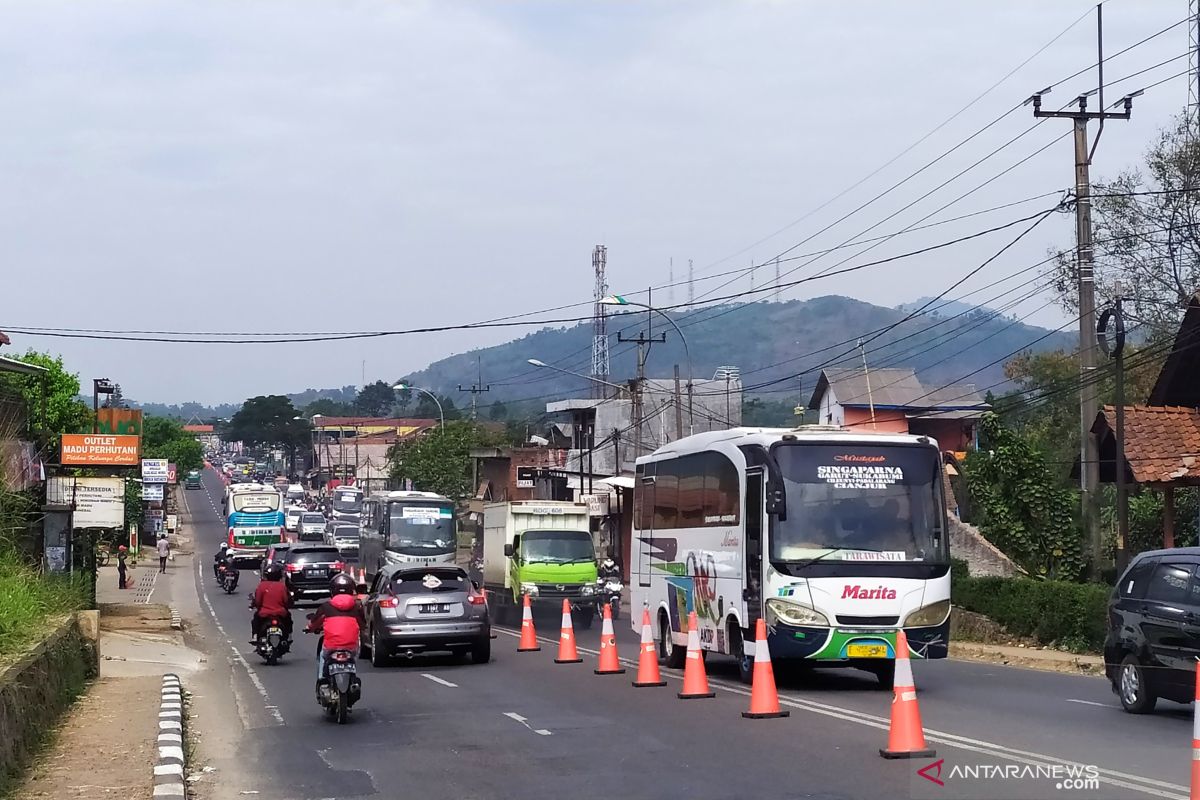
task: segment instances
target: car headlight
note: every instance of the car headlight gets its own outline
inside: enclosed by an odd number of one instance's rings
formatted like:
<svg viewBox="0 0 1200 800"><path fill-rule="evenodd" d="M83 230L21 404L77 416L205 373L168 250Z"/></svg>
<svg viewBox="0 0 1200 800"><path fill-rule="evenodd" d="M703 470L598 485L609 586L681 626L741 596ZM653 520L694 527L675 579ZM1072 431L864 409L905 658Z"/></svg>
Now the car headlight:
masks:
<svg viewBox="0 0 1200 800"><path fill-rule="evenodd" d="M903 627L923 627L939 625L947 619L952 605L948 599L939 601L910 613L904 620Z"/></svg>
<svg viewBox="0 0 1200 800"><path fill-rule="evenodd" d="M829 622L826 616L820 612L808 606L773 598L767 601L768 623L774 618L783 623L792 625L817 626L828 626Z"/></svg>
<svg viewBox="0 0 1200 800"><path fill-rule="evenodd" d="M595 586L590 584L584 584L581 588L581 595L590 595L594 594L595 590Z"/></svg>
<svg viewBox="0 0 1200 800"><path fill-rule="evenodd" d="M535 598L538 594L538 588L536 584L532 583L521 583L521 592Z"/></svg>

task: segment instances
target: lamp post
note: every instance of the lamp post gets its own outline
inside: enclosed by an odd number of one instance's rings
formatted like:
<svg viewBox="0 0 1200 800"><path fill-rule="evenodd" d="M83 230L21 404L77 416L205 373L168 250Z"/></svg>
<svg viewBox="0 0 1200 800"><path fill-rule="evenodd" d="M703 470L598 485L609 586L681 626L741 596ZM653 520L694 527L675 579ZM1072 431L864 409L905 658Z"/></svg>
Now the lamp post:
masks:
<svg viewBox="0 0 1200 800"><path fill-rule="evenodd" d="M694 368L689 346L685 335L675 321L662 310L647 304L631 301L624 296L616 295L610 295L600 299L599 304L607 306L624 306L642 308L659 315L669 323L680 336L688 363L688 381L687 386L688 396L689 435L694 433L693 394Z"/></svg>
<svg viewBox="0 0 1200 800"><path fill-rule="evenodd" d="M440 429L444 432L445 421L444 412L440 401L435 394L425 389L403 383L398 383L393 386L393 389L399 391L408 390L420 392L430 397L438 407L440 419Z"/></svg>
<svg viewBox="0 0 1200 800"><path fill-rule="evenodd" d="M100 394L111 395L116 391L116 385L106 378L93 379L93 434L98 434L98 415L99 403L98 399Z"/></svg>
<svg viewBox="0 0 1200 800"><path fill-rule="evenodd" d="M628 392L628 387L624 386L580 373L558 367L544 362L538 359L527 359L527 363L535 367L548 369L611 387L623 392Z"/></svg>

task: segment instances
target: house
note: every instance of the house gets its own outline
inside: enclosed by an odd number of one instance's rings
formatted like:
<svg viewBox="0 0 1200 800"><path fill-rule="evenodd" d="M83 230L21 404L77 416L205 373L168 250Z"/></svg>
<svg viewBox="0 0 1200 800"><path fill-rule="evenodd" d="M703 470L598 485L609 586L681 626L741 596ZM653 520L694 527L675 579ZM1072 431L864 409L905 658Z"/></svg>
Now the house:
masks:
<svg viewBox="0 0 1200 800"><path fill-rule="evenodd" d="M882 368L876 369L826 370L822 372L808 404L818 415L817 423L885 433L901 433L928 436L936 440L942 452L963 452L974 447L977 422L991 408L972 384L931 387L922 383L912 368Z"/></svg>
<svg viewBox="0 0 1200 800"><path fill-rule="evenodd" d="M313 418L310 465L307 476L314 486L321 487L333 480L353 482L357 479L366 491L383 490L387 484L390 468L387 459L387 451L398 442L421 434L437 426L439 421L429 419L355 417L328 417L319 415Z"/></svg>

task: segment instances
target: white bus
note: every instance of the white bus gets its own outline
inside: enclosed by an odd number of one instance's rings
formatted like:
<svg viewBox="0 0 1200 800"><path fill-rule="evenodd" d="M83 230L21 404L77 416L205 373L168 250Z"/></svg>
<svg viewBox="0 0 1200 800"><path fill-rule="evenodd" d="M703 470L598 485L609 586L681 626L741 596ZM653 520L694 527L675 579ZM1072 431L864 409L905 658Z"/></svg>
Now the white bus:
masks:
<svg viewBox="0 0 1200 800"><path fill-rule="evenodd" d="M661 650L670 666L683 666L688 612L696 611L702 649L735 656L743 680L751 680L754 625L765 615L772 660L801 660L816 666L850 666L868 670L890 687L893 680L896 630L903 626L914 657L945 658L947 653L950 604L950 557L938 444L927 437L853 432L829 426L807 426L792 430L741 428L687 436L637 460L632 539L631 591L633 627L641 628L641 606L648 606Z"/></svg>
<svg viewBox="0 0 1200 800"><path fill-rule="evenodd" d="M455 563L457 543L454 501L434 493L418 491L393 491L372 494L363 504L359 538L359 563L371 579L382 567Z"/></svg>

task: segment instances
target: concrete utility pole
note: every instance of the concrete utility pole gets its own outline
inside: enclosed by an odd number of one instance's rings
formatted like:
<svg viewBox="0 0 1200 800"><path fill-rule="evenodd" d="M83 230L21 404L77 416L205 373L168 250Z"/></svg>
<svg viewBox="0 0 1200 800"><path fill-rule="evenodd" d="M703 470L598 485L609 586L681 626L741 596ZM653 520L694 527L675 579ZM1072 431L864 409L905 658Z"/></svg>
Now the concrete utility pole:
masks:
<svg viewBox="0 0 1200 800"><path fill-rule="evenodd" d="M622 343L628 342L637 343L637 375L631 382L632 414L635 434L634 459L643 454L643 400L642 396L645 377L645 365L649 351L649 344L666 342L666 332L655 336L653 330L652 289L647 289L647 329L639 332L637 336L627 338L618 332L618 341Z"/></svg>
<svg viewBox="0 0 1200 800"><path fill-rule="evenodd" d="M1032 103L1035 118L1062 118L1072 120L1074 129L1076 227L1077 231L1077 274L1079 315L1081 475L1082 517L1088 546L1090 578L1100 578L1103 553L1102 533L1099 523L1099 460L1097 443L1090 431L1098 410L1096 382L1097 358L1094 265L1091 212L1090 165L1106 119L1128 120L1131 116L1132 101L1141 91L1126 95L1111 107L1122 107L1122 111L1106 111L1104 101L1102 5L1097 7L1098 88L1074 99L1075 110L1042 111L1042 99L1049 89L1034 94L1025 103ZM1096 139L1089 151L1087 125L1092 120L1100 121ZM1099 111L1088 112L1088 97L1098 93Z"/></svg>
<svg viewBox="0 0 1200 800"><path fill-rule="evenodd" d="M472 406L471 416L472 420L477 420L477 404L479 394L490 391L490 385L483 385L481 363L480 359L477 357L478 378L476 383L470 387L464 387L460 384L457 388L461 392L465 391L470 392L472 396L471 400Z"/></svg>

